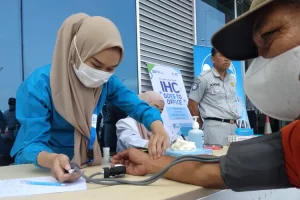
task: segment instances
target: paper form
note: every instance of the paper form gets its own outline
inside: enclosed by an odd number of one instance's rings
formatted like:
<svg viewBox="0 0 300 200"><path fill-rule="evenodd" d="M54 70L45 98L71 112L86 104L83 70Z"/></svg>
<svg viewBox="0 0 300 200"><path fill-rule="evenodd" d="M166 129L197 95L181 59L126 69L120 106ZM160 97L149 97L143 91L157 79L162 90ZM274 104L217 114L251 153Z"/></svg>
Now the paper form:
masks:
<svg viewBox="0 0 300 200"><path fill-rule="evenodd" d="M51 182L55 183L58 181L54 178L49 176L45 177L29 178L16 179L0 180L0 198L7 197L24 196L42 194L56 193L63 192L67 192L83 190L87 190L87 186L86 181L82 178L78 179L75 183L67 183L63 186L51 186L35 185L23 184L22 181L32 181Z"/></svg>

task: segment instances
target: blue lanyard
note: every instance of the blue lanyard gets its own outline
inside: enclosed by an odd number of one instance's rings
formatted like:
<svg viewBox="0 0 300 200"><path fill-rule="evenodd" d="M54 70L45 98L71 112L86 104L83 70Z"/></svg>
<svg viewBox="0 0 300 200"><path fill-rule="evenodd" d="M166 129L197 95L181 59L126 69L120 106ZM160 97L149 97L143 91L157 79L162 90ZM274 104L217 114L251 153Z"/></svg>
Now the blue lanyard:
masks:
<svg viewBox="0 0 300 200"><path fill-rule="evenodd" d="M96 105L96 109L95 107L92 117L92 121L90 133L90 139L87 139L89 143L88 146L88 156L89 160L88 160L87 164L93 162L94 153L93 150L93 146L96 138L96 134L97 118L99 113L98 112L98 105Z"/></svg>

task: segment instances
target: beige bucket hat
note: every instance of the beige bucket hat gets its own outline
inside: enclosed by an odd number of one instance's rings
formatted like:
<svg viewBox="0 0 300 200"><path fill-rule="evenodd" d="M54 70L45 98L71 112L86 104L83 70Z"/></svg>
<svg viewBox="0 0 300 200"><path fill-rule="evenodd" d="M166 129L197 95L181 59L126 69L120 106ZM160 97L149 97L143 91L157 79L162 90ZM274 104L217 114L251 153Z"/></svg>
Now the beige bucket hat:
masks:
<svg viewBox="0 0 300 200"><path fill-rule="evenodd" d="M256 19L256 13L264 7L277 0L253 0L250 9L246 12L237 18L231 21L224 26L213 35L211 42L214 48L221 53L226 57L232 60L245 60L254 58L258 57L258 52L257 48L254 43L252 36L254 24Z"/></svg>

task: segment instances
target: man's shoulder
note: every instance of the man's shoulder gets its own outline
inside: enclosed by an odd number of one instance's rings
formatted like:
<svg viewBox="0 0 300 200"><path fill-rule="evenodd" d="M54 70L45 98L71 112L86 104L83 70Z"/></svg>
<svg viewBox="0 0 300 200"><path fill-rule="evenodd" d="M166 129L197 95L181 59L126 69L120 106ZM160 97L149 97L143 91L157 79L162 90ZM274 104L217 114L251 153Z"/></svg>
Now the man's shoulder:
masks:
<svg viewBox="0 0 300 200"><path fill-rule="evenodd" d="M201 82L210 78L210 76L212 73L212 71L211 70L207 70L202 72L201 73L195 80L195 82Z"/></svg>
<svg viewBox="0 0 300 200"><path fill-rule="evenodd" d="M210 69L211 70L206 70L201 73L199 77L206 77L210 75L211 73L212 75L212 70Z"/></svg>
<svg viewBox="0 0 300 200"><path fill-rule="evenodd" d="M235 79L235 76L233 74L229 74L230 79Z"/></svg>
<svg viewBox="0 0 300 200"><path fill-rule="evenodd" d="M236 81L236 77L234 75L230 74L229 74L228 78L229 77L228 79L231 84L233 84L234 82L234 85Z"/></svg>
<svg viewBox="0 0 300 200"><path fill-rule="evenodd" d="M5 115L6 117L9 112L9 110L7 110L3 113L4 117Z"/></svg>

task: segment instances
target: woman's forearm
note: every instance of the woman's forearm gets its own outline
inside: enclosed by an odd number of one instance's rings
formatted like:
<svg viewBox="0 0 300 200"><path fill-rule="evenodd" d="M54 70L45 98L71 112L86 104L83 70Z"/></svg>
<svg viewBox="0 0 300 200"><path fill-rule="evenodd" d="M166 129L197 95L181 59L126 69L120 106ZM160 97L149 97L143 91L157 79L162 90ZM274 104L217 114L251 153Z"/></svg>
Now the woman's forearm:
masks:
<svg viewBox="0 0 300 200"><path fill-rule="evenodd" d="M153 122L150 127L152 131L152 132L156 132L156 130L159 130L157 129L163 128L163 124L162 121L158 120L157 120Z"/></svg>

